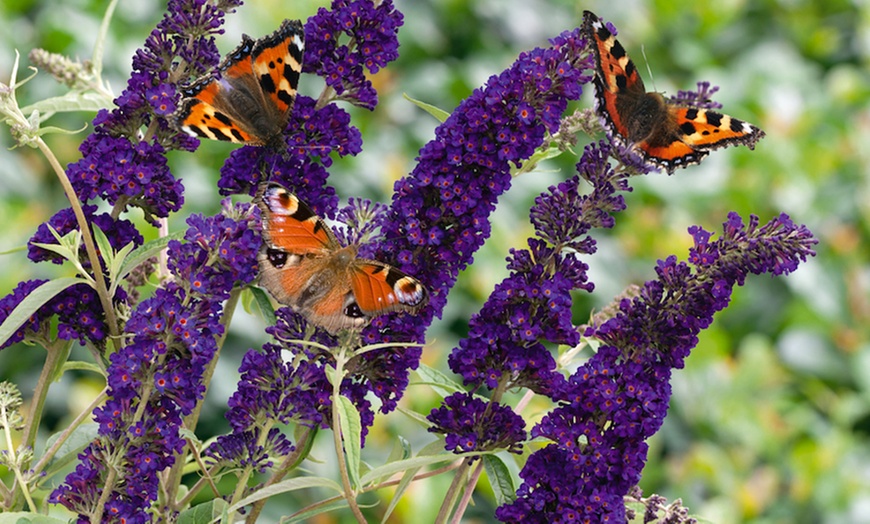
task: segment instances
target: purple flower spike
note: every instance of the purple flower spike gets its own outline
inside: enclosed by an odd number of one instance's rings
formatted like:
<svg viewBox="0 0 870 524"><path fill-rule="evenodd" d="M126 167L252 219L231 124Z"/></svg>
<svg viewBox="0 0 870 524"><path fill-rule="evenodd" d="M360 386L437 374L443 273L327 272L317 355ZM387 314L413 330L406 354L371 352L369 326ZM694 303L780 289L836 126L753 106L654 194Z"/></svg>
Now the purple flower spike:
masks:
<svg viewBox="0 0 870 524"><path fill-rule="evenodd" d="M320 8L317 14L309 19L305 27L306 51L303 72L316 74L324 78L328 86L334 90L339 100L345 100L364 108L373 109L378 103L377 93L372 86L371 82L365 75L365 70L373 74L398 57L398 47L397 32L403 21L403 14L395 9L391 0L372 2L368 0L334 0L330 10ZM347 36L348 44L338 42L343 36Z"/></svg>
<svg viewBox="0 0 870 524"><path fill-rule="evenodd" d="M578 258L579 254L595 253L596 245L588 233L592 228L611 228L615 220L609 215L625 208L624 200L618 192L627 190L627 174L614 171L606 161L609 148L603 144L587 146L577 167L592 184L592 193L581 196L579 175L552 188L537 198L530 214L538 238L529 239L529 250L512 250L508 265L511 275L498 285L480 311L470 319L468 335L450 355L448 362L453 371L463 376L465 383L475 387L485 384L489 389L496 389L501 382L507 380L508 387L523 386L541 394L552 396L561 390L564 379L556 369L556 363L545 342L573 346L579 343L580 336L572 321L572 291L578 289L591 292L594 286L587 281L587 265Z"/></svg>
<svg viewBox="0 0 870 524"><path fill-rule="evenodd" d="M473 451L486 451L504 449L514 453L521 453L521 443L526 440L525 421L508 406L490 403L465 393L456 393L446 398L442 407L434 409L426 418L433 424L429 432L446 434L446 450L458 453Z"/></svg>
<svg viewBox="0 0 870 524"><path fill-rule="evenodd" d="M227 214L206 218L196 215L191 217L184 241L171 241L168 248L169 266L174 279L136 307L125 327L125 345L111 355L108 370L109 397L105 405L95 410L94 416L99 425L99 437L80 454L81 464L52 495L51 500L83 515L93 515L95 500L92 494L104 488L112 491L103 515L137 521L157 498L158 472L170 466L185 445L180 433L182 418L190 414L204 393L203 377L218 348L218 340L225 330L221 322L222 304L234 286L250 283L256 275L256 257L260 243L248 205L239 205L237 209L228 208ZM123 466L118 465L111 476L104 467L110 462L103 456L124 457ZM113 485L106 485L108 478L115 478Z"/></svg>
<svg viewBox="0 0 870 524"><path fill-rule="evenodd" d="M396 183L393 202L381 224L382 243L362 246L360 256L389 262L424 282L432 293L428 306L413 316L405 316L400 323L394 315L377 318L362 334L364 344L393 341L421 341L433 317L441 313L449 290L490 232L489 217L499 196L509 188L511 166L521 164L541 145L547 132L556 132L568 101L579 97L582 83L589 80L581 74L587 65L582 40L577 30L553 40L553 47L523 53L509 70L490 78L485 87L475 91L436 131L436 138L420 150L417 167L410 175ZM377 351L363 355L359 373L372 384L385 412L393 409L408 382L409 370L417 367L421 352L419 348L404 348L400 351ZM557 307L553 314L565 316Z"/></svg>
<svg viewBox="0 0 870 524"><path fill-rule="evenodd" d="M556 521L625 522L624 496L638 481L647 456L646 440L662 426L671 394L670 378L672 370L680 368L697 342L699 332L710 325L714 313L727 306L734 285L740 285L749 273L783 274L792 271L799 262L814 254L811 247L817 242L805 227L795 225L785 214L758 228L758 218L752 217L747 227L733 212L724 226L725 233L720 240L711 240L711 234L697 227L689 229L696 242L689 255L695 270L671 257L657 265L658 279L647 282L635 297L622 299L613 318L588 327L586 334L604 342L595 355L572 375L558 395L561 404L532 429L532 436L548 438L555 443L532 454L520 474L524 480L516 500L499 508L495 516L504 522L549 522Z"/></svg>

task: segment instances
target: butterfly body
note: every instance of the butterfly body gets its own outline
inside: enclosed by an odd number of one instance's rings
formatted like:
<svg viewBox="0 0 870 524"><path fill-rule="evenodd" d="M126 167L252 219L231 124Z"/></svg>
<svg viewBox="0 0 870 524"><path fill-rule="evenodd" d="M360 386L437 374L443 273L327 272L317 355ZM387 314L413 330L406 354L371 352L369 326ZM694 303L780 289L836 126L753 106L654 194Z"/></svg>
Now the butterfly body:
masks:
<svg viewBox="0 0 870 524"><path fill-rule="evenodd" d="M751 149L764 134L762 130L748 123L715 111L672 103L658 92L647 92L635 66L620 43L600 19L591 12L585 11L583 30L595 56L596 72L594 79L597 106L605 124L616 140L626 146L635 148L646 161L671 173L677 168L700 162L711 150L737 144L745 145Z"/></svg>
<svg viewBox="0 0 870 524"><path fill-rule="evenodd" d="M242 43L223 60L215 75L208 74L181 91L184 98L173 118L176 127L195 137L280 149L283 132L288 123L295 99L301 69L304 46L302 24L298 21L285 20L276 32L257 41L243 34Z"/></svg>
<svg viewBox="0 0 870 524"><path fill-rule="evenodd" d="M357 257L357 246L340 246L332 230L305 204L279 184L267 183L261 186L255 199L262 212L264 245L258 257L261 284L280 302L289 306L312 322L334 333L341 329L357 329L363 327L375 316L392 311L414 312L425 304L429 294L418 280L384 263Z"/></svg>

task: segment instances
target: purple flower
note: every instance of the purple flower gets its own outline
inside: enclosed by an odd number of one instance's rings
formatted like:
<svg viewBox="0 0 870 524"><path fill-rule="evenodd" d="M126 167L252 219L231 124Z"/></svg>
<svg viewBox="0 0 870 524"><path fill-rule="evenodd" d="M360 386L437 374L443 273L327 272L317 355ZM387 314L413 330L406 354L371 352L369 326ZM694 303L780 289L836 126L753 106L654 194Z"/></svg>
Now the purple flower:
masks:
<svg viewBox="0 0 870 524"><path fill-rule="evenodd" d="M509 407L492 402L488 402L465 393L456 393L444 399L443 407L434 409L426 418L434 425L427 429L431 432L446 434L446 449L455 453L474 451L488 451L502 449L515 453L521 453L521 442L526 440L525 421Z"/></svg>
<svg viewBox="0 0 870 524"><path fill-rule="evenodd" d="M60 292L37 311L8 339L1 349L26 339L38 339L48 341L47 321L56 315L58 319L57 330L57 338L65 340L77 340L83 345L90 343L102 348L107 333L102 306L94 290L85 283L74 285ZM0 300L0 324L4 321L15 308L31 293L47 281L43 280L32 280L20 283L11 294ZM113 301L117 304L127 301L127 293L119 287Z"/></svg>
<svg viewBox="0 0 870 524"><path fill-rule="evenodd" d="M335 99L348 101L361 107L372 109L378 104L377 93L365 75L365 69L373 74L398 57L398 47L397 32L403 21L403 15L395 9L391 0L372 2L368 0L334 0L330 10L321 7L315 16L309 19L305 26L306 54L302 72L320 75L337 95ZM348 43L339 43L344 35Z"/></svg>
<svg viewBox="0 0 870 524"><path fill-rule="evenodd" d="M553 395L561 404L532 429L532 437L545 437L555 443L533 454L519 475L525 480L515 501L499 508L495 516L504 522L538 522L570 519L621 522L625 520L623 497L639 480L647 455L646 440L659 429L665 417L671 393L669 380L673 369L680 368L697 341L699 332L710 325L713 314L727 306L734 284L741 285L748 273L784 274L794 270L799 262L814 254L811 247L816 241L805 227L795 225L784 214L761 227L754 216L747 227L733 212L724 226L723 238L711 242L711 235L699 228L690 229L696 241L691 253L692 267L671 257L656 266L658 279L647 282L636 296L623 298L612 318L593 323L584 333L603 342L597 353L570 377L564 388Z"/></svg>
<svg viewBox="0 0 870 524"><path fill-rule="evenodd" d="M365 199L351 197L348 201L348 205L339 210L336 218L340 223L345 224L344 228L335 231L337 238L342 245L358 245L365 242L368 238L376 233L378 225L382 219L387 207L383 204Z"/></svg>
<svg viewBox="0 0 870 524"><path fill-rule="evenodd" d="M51 500L83 515L93 515L95 501L88 494L101 487L113 492L103 513L121 512L118 518L137 518L157 497L157 472L171 466L185 443L179 432L182 418L192 413L205 391L203 377L218 348L217 344L224 331L221 321L222 303L234 286L248 284L256 275L256 257L261 238L252 231L255 219L251 216L249 203L230 209L227 203L226 214L208 218L191 216L184 242L171 241L168 249L169 265L174 279L136 307L125 326L126 344L110 356L108 372L109 399L93 415L100 426L98 438L80 454L81 464L53 494ZM125 457L122 467L117 465L111 476L104 467L109 461L97 459L101 455Z"/></svg>
<svg viewBox="0 0 870 524"><path fill-rule="evenodd" d="M230 409L226 416L236 435L258 430L258 422L264 419L275 420L285 423L293 422L311 427L332 427L332 387L327 378L326 368L336 365L331 354L306 346L297 345L291 341L306 338L307 324L304 318L289 308L280 308L276 313L278 323L266 330L275 338L275 343L264 344L262 351L252 349L246 353L239 371L241 375L237 390L229 400ZM369 390L378 388L361 384L353 375L344 379L340 393L351 399L360 412L363 427L362 438L375 418L370 403L365 397ZM320 329L309 339L327 347L336 346L335 338ZM282 352L288 352L295 357L288 361L282 357ZM356 368L355 360L351 360L347 367Z"/></svg>
<svg viewBox="0 0 870 524"><path fill-rule="evenodd" d="M232 467L252 468L261 473L265 473L267 469L274 464L274 458L288 455L295 449L278 428L271 428L263 444L259 443L259 432L249 431L221 436L205 450L204 455L210 464L219 464Z"/></svg>
<svg viewBox="0 0 870 524"><path fill-rule="evenodd" d="M112 205L132 205L142 208L150 222L154 222L156 217L166 217L171 212L178 211L183 203L183 184L173 177L166 162L165 151L161 144L129 139L122 136L115 136L106 128L100 126L79 146L84 158L68 166L68 175L76 192L84 202L98 198L108 201Z"/></svg>
<svg viewBox="0 0 870 524"><path fill-rule="evenodd" d="M199 76L218 63L219 57L212 35L224 32L221 28L225 10L231 10L242 2L230 0L216 4L199 0L170 0L165 17L147 38L144 47L138 50L133 58L133 71L125 89L116 100L117 107L109 111L102 109L94 120L95 131L80 145L82 159L68 165L68 175L80 199L85 202L99 197L122 209L132 206L142 208L150 222L180 209L183 202L183 185L170 173L164 154L167 149L195 150L198 141L170 127L166 118L175 110L179 95L169 76L178 76L177 68L183 59L189 76Z"/></svg>
<svg viewBox="0 0 870 524"><path fill-rule="evenodd" d="M582 83L589 80L581 74L586 65L582 40L576 31L553 40L553 47L523 53L511 68L489 79L485 87L477 90L436 130L436 137L420 151L417 167L409 176L397 182L392 204L381 224L383 242L361 246L361 256L393 263L401 270L422 280L432 292L428 307L401 323L386 316L377 319L363 331L363 343L394 341L420 341L433 317L440 314L446 302L446 294L455 282L458 274L471 260L474 253L489 235L489 216L498 197L510 186L510 167L527 159L542 142L546 132L555 132L568 101L579 97ZM393 409L407 382L409 370L418 366L420 349L405 348L400 351L380 351L367 353L361 356L363 376L378 386L375 392L382 402L382 412Z"/></svg>
<svg viewBox="0 0 870 524"><path fill-rule="evenodd" d="M18 284L12 293L0 299L0 323L6 320L11 312L31 293L47 281L43 279L24 281ZM28 333L35 333L40 330L40 324L50 316L36 312L29 317L23 324L6 342L0 349L22 341Z"/></svg>
<svg viewBox="0 0 870 524"><path fill-rule="evenodd" d="M229 400L229 410L226 415L235 435L257 430L258 421L266 419L286 423L292 422L313 427L322 426L331 406L331 386L326 378L325 368L331 361L328 354L289 344L265 344L263 351L249 350L244 356L239 371L241 376L236 391ZM278 324L268 329L278 341L291 339L284 336L295 337L296 327L301 327L298 316L286 307L277 310ZM305 357L295 364L282 359L282 349L288 349Z"/></svg>
<svg viewBox="0 0 870 524"><path fill-rule="evenodd" d="M463 376L465 383L475 387L483 384L494 390L506 380L507 387L523 386L542 394L551 395L562 387L563 379L549 350L542 342L573 346L579 343L580 336L573 324L571 291L577 289L592 291L593 285L586 280L587 265L578 259L578 254L592 254L597 246L587 232L596 227L611 228L614 222L610 214L622 210L625 206L622 196L616 193L627 189L625 173L614 171L606 161L608 148L603 144L587 146L578 166L593 184L591 194L581 196L579 175L552 188L537 198L529 215L538 238L529 239L529 250L511 250L508 267L512 274L497 286L480 311L470 319L468 336L450 354L448 362L453 371Z"/></svg>
<svg viewBox="0 0 870 524"><path fill-rule="evenodd" d="M706 81L697 82L697 91L678 91L677 95L669 98L669 102L680 105L694 107L701 109L710 109L714 110L721 109L722 105L712 100L712 96L719 90L719 86L713 86Z"/></svg>

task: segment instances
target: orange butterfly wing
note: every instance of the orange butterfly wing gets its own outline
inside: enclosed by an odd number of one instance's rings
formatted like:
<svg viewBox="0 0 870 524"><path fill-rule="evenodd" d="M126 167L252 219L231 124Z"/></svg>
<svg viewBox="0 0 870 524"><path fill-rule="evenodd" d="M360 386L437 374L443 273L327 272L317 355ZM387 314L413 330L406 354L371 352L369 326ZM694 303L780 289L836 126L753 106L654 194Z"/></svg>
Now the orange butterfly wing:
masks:
<svg viewBox="0 0 870 524"><path fill-rule="evenodd" d="M261 282L279 302L300 308L306 299L305 292L321 266L318 262L330 256L332 252L340 247L331 231L311 208L279 184L270 183L261 185L254 200L261 210L264 244L258 257L261 275Z"/></svg>
<svg viewBox="0 0 870 524"><path fill-rule="evenodd" d="M255 199L261 209L263 218L263 234L267 243L276 248L298 255L317 253L326 253L341 248L331 230L311 208L279 184L269 183L261 186Z"/></svg>
<svg viewBox="0 0 870 524"><path fill-rule="evenodd" d="M252 53L252 69L258 80L260 86L264 93L281 114L289 113L294 103L298 84L302 69L302 63L304 46L302 25L297 21L285 20L280 29L272 35L257 42ZM228 70L228 74L233 75L233 70Z"/></svg>
<svg viewBox="0 0 870 524"><path fill-rule="evenodd" d="M366 315L373 316L392 311L413 311L424 305L428 297L426 289L418 280L386 264L370 260L359 259L352 265L351 276L352 290L358 306Z"/></svg>
<svg viewBox="0 0 870 524"><path fill-rule="evenodd" d="M218 68L218 79L211 74L204 76L182 91L184 99L172 119L176 127L195 137L253 145L279 146L278 139L286 126L291 112L302 67L303 31L300 21L285 20L276 32L255 42L244 34L241 45L226 57Z"/></svg>

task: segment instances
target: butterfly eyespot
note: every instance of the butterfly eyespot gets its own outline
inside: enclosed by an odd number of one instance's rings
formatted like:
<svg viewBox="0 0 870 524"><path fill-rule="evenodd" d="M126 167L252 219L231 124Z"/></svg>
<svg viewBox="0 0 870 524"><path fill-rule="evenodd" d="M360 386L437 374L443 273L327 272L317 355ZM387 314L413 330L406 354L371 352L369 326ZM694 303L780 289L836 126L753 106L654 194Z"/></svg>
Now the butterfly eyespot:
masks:
<svg viewBox="0 0 870 524"><path fill-rule="evenodd" d="M267 248L267 254L268 260L271 265L277 268L280 268L287 264L288 254L287 252L272 248Z"/></svg>
<svg viewBox="0 0 870 524"><path fill-rule="evenodd" d="M361 318L365 316L364 314L356 302L352 302L345 307L344 311L344 315L351 318Z"/></svg>

